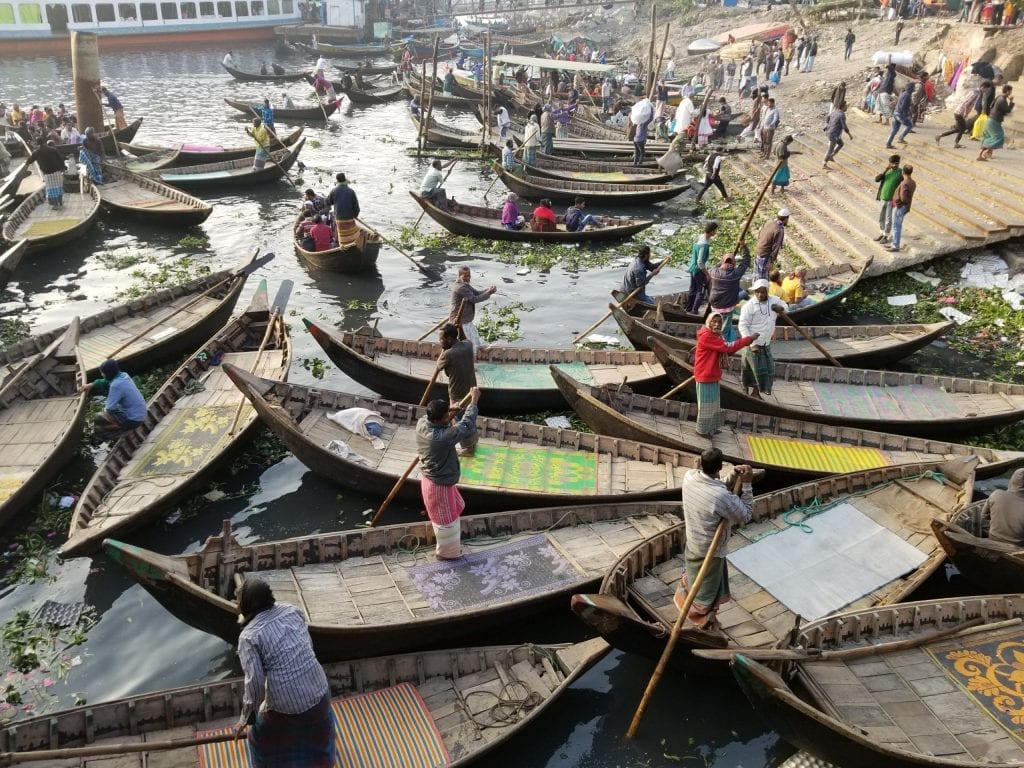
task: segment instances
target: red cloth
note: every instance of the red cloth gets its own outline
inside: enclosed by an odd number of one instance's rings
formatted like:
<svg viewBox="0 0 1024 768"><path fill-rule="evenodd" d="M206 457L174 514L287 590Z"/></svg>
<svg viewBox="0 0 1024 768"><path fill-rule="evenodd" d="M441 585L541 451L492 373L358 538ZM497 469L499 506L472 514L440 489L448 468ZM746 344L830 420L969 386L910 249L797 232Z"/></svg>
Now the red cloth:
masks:
<svg viewBox="0 0 1024 768"><path fill-rule="evenodd" d="M420 478L421 488L421 494L427 514L432 523L439 525L448 525L458 520L465 508L465 503L456 485L443 485L435 483L422 474Z"/></svg>
<svg viewBox="0 0 1024 768"><path fill-rule="evenodd" d="M310 235L314 240L316 252L330 250L332 243L332 239L333 233L331 227L321 222L313 226L310 230Z"/></svg>
<svg viewBox="0 0 1024 768"><path fill-rule="evenodd" d="M731 354L740 349L747 346L755 340L752 336L744 337L734 342L726 342L720 335L716 334L706 327L702 327L698 332L694 363L694 374L697 382L703 384L715 383L721 380L722 373L720 363L720 354Z"/></svg>
<svg viewBox="0 0 1024 768"><path fill-rule="evenodd" d="M552 209L544 206L537 206L533 212L533 216L537 219L550 221L552 225L556 225L557 223L556 217Z"/></svg>

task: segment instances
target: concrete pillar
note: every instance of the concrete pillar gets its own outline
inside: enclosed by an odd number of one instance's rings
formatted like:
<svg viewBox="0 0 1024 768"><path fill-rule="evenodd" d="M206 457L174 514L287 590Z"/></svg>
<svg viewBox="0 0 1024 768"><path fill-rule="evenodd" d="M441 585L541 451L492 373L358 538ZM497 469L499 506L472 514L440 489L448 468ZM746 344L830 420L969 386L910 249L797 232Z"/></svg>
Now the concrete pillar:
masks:
<svg viewBox="0 0 1024 768"><path fill-rule="evenodd" d="M98 36L94 33L71 31L71 40L74 92L79 131L84 132L87 127L94 127L97 132L103 132L105 124L102 105L97 92L100 87L100 68L98 44Z"/></svg>

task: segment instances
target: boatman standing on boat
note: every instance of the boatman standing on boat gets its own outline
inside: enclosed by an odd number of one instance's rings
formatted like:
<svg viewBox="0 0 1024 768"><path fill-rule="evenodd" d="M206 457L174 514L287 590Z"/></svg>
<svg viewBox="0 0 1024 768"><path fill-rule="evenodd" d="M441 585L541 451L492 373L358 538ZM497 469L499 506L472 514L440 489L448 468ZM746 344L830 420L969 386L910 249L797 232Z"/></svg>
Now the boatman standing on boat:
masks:
<svg viewBox="0 0 1024 768"><path fill-rule="evenodd" d="M742 337L757 336L756 340L742 352L742 381L744 388L754 398L760 400L762 394L770 394L773 388L775 368L771 347L778 315L785 312L788 306L781 298L769 295L769 284L767 279L756 279L752 286L753 296L746 301L740 311L739 332Z"/></svg>
<svg viewBox="0 0 1024 768"><path fill-rule="evenodd" d="M47 200L51 208L59 208L63 206L64 180L64 175L66 168L64 158L53 140L50 140L36 152L36 161L40 171L44 177Z"/></svg>
<svg viewBox="0 0 1024 768"><path fill-rule="evenodd" d="M693 583L708 553L719 524L725 519L731 524L744 524L750 521L753 512L752 469L746 465L737 466L736 470L742 482L741 496L736 496L719 477L723 463L722 451L716 448L710 448L703 451L700 457L700 469L690 469L685 475L682 484L682 497L687 535L685 551L686 569L673 598L677 609L681 609L686 600L689 584ZM699 631L721 632L715 617L720 606L731 599L726 558L728 537L723 537L712 557L710 567L700 585L687 617Z"/></svg>
<svg viewBox="0 0 1024 768"><path fill-rule="evenodd" d="M96 418L94 422L94 437L100 441L112 440L140 426L146 418L147 408L144 398L131 378L120 369L115 359L108 359L100 365L99 370L102 377L84 386L85 391L93 395L106 395L105 407Z"/></svg>
<svg viewBox="0 0 1024 768"><path fill-rule="evenodd" d="M448 203L446 193L442 185L444 178L441 171L450 167L457 161L456 157L444 165L440 159L433 160L425 175L421 184L420 195L442 210L448 211Z"/></svg>
<svg viewBox="0 0 1024 768"><path fill-rule="evenodd" d="M222 64L226 67L235 68L235 62L233 58L233 52L229 50L222 60Z"/></svg>
<svg viewBox="0 0 1024 768"><path fill-rule="evenodd" d="M254 170L260 170L264 168L268 159L270 158L270 136L268 131L260 118L254 117L252 121L252 128L246 128L246 132L254 141L257 145L257 149L254 155L253 166Z"/></svg>
<svg viewBox="0 0 1024 768"><path fill-rule="evenodd" d="M274 117L274 111L268 99L264 99L262 107L258 107L256 110L260 116L263 123L267 130L272 132L275 130Z"/></svg>
<svg viewBox="0 0 1024 768"><path fill-rule="evenodd" d="M448 391L449 403L454 404L459 402L477 385L474 360L475 352L471 341L467 339L460 340L458 326L446 322L439 332L439 340L443 351L438 359L437 370L444 373L448 381ZM464 451L471 451L476 445L477 439L474 435L461 443Z"/></svg>
<svg viewBox="0 0 1024 768"><path fill-rule="evenodd" d="M261 579L249 576L240 588L237 599L241 629L238 644L238 655L244 675L244 688L241 716L235 731L235 740L246 734L251 752L253 768L269 768L286 765L295 768L330 768L335 762L334 725L328 681L322 667L315 657L307 625L299 610L288 604L277 604L269 585Z"/></svg>
<svg viewBox="0 0 1024 768"><path fill-rule="evenodd" d="M340 248L353 242L358 238L358 228L356 220L360 212L358 198L355 192L348 184L346 175L339 172L336 176L336 187L328 194L327 205L333 206L338 245Z"/></svg>
<svg viewBox="0 0 1024 768"><path fill-rule="evenodd" d="M426 413L418 422L416 428L417 451L420 461L422 497L427 515L431 521L436 541L435 553L438 559L456 559L462 555L460 523L459 519L466 506L457 486L460 476L459 455L455 446L475 436L480 389L474 385L470 390L471 402L457 422L453 422L458 411L442 399L431 400L426 407Z"/></svg>
<svg viewBox="0 0 1024 768"><path fill-rule="evenodd" d="M755 248L755 257L754 261L755 279L767 279L781 251L785 237L785 229L790 216L789 208L783 208L778 211L776 218L766 221L759 232Z"/></svg>
<svg viewBox="0 0 1024 768"><path fill-rule="evenodd" d="M115 129L119 130L127 127L127 123L124 114L123 105L115 94L105 87L101 87L100 92L107 100L107 106L113 111L115 119Z"/></svg>
<svg viewBox="0 0 1024 768"><path fill-rule="evenodd" d="M452 288L449 319L451 323L461 327L463 336L472 343L474 350L481 348L481 342L474 324L475 314L475 305L487 300L496 293L496 285L482 290L475 290L470 284L471 272L469 266L460 266L458 272L458 279Z"/></svg>

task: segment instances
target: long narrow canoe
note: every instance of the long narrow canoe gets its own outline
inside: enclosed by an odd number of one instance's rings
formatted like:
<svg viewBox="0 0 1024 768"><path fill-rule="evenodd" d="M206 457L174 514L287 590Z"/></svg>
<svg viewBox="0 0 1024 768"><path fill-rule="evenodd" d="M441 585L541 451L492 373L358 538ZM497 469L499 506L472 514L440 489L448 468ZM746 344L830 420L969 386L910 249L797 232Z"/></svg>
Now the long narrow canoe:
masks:
<svg viewBox="0 0 1024 768"><path fill-rule="evenodd" d="M630 165L607 163L596 163L588 167L582 166L575 162L546 160L538 158L535 164L523 164L524 169L533 176L552 178L567 181L579 181L622 184L659 184L669 182L674 176L656 168L638 167Z"/></svg>
<svg viewBox="0 0 1024 768"><path fill-rule="evenodd" d="M462 458L459 488L469 513L555 505L613 503L678 498L681 478L697 459L695 454L525 422L478 416L479 443L473 456ZM302 463L331 482L382 497L389 493L416 457L415 427L425 409L415 405L259 378L228 364L225 371L256 408L262 420ZM356 406L379 412L385 422L381 447L333 422L328 415ZM420 473L416 467L402 486L399 495L411 501L420 500Z"/></svg>
<svg viewBox="0 0 1024 768"><path fill-rule="evenodd" d="M99 189L103 205L110 210L150 224L181 227L200 224L208 218L214 208L208 203L158 181L110 163L104 163L105 182Z"/></svg>
<svg viewBox="0 0 1024 768"><path fill-rule="evenodd" d="M608 241L627 238L651 226L654 220L610 217L600 217L602 223L600 227L591 226L585 230L572 232L565 229L564 216L558 216L558 229L551 231L533 231L528 224L518 230L506 229L501 223L502 210L450 201L448 210L443 210L411 190L410 195L427 214L447 230L456 234L490 239L523 242L557 242L564 243ZM528 219L531 211L523 210L523 215Z"/></svg>
<svg viewBox="0 0 1024 768"><path fill-rule="evenodd" d="M348 44L338 45L318 41L309 44L303 43L298 45L303 48L313 52L327 56L348 57L379 56L386 55L389 51L388 46L380 44Z"/></svg>
<svg viewBox="0 0 1024 768"><path fill-rule="evenodd" d="M292 603L305 611L318 659L328 661L458 642L462 637L512 622L553 605L564 606L573 592L596 587L612 563L647 537L678 523L682 513L679 501L557 507L461 517L462 539L468 561L451 567L468 584L476 578L470 572L477 562L521 552L543 562L549 573L519 571L503 588L477 595L462 605L429 596L419 572L432 572L434 533L429 521L324 533L284 540L241 545L232 534L227 520L220 536L211 536L197 552L172 557L107 539L103 549L173 614L190 625L235 644L238 636L235 576L257 576L269 582L279 600ZM373 590L359 589L358 582L372 573L388 576ZM402 545L413 538L420 543L412 554ZM401 568L393 567L401 555Z"/></svg>
<svg viewBox="0 0 1024 768"><path fill-rule="evenodd" d="M37 497L78 450L89 400L88 393L84 391L85 371L77 345L80 325L76 317L66 330L43 351L29 359L0 383L0 525L15 521L31 509Z"/></svg>
<svg viewBox="0 0 1024 768"><path fill-rule="evenodd" d="M155 519L176 503L207 483L233 449L241 445L260 425L255 414L224 374L222 367L230 362L263 375L286 377L291 358L291 345L282 312L268 307L265 281L244 313L231 321L189 357L150 400L144 425L122 436L97 469L79 499L71 521L68 540L59 548L62 556L77 556L95 550L108 535L122 535Z"/></svg>
<svg viewBox="0 0 1024 768"><path fill-rule="evenodd" d="M144 172L143 175L157 179L172 186L198 190L231 186L248 186L256 184L273 182L285 176L287 172L294 164L306 140L302 138L296 145L290 148L272 152L263 169L254 169L252 160L248 158L230 161L164 169Z"/></svg>
<svg viewBox="0 0 1024 768"><path fill-rule="evenodd" d="M948 332L955 324L951 321L927 324L828 326L802 326L802 330L810 336L844 366L880 366L903 359ZM699 329L704 325L633 317L615 304L610 304L613 316L623 332L637 349L649 349L648 339L654 339L667 348L684 351L695 348ZM778 323L770 346L775 360L784 362L828 364L828 360L796 328Z"/></svg>
<svg viewBox="0 0 1024 768"><path fill-rule="evenodd" d="M325 113L328 118L337 110L339 105L337 101L323 102L322 106L315 106L302 108L298 107L290 109L274 107L274 113L275 121L287 122L292 121L324 121ZM261 103L225 98L224 100L228 105L250 117L254 117L254 110L263 105Z"/></svg>
<svg viewBox="0 0 1024 768"><path fill-rule="evenodd" d="M805 323L842 302L865 275L873 260L869 254L865 261L856 265L842 263L809 269L807 276L807 296L816 302L788 313L795 322ZM683 292L652 297L652 304L633 300L627 310L632 314L641 316L648 312L660 312L660 318L669 321L693 323L704 323L704 314L689 313L685 309L689 293ZM626 298L626 294L617 289L612 291L613 297L618 304Z"/></svg>
<svg viewBox="0 0 1024 768"><path fill-rule="evenodd" d="M391 63L384 65L362 64L353 65L351 64L335 64L334 67L342 72L346 72L354 75L357 71L365 75L373 75L390 74L394 73L397 68L397 64Z"/></svg>
<svg viewBox="0 0 1024 768"><path fill-rule="evenodd" d="M400 85L389 85L391 86L369 89L360 89L353 87L343 91L353 104L372 104L385 103L403 98L404 96L404 88Z"/></svg>
<svg viewBox="0 0 1024 768"><path fill-rule="evenodd" d="M439 106L463 108L468 110L473 108L479 101L479 99L471 99L453 95L445 94L439 88L432 93L427 95L424 102L424 110L426 104L431 102L435 108ZM403 86L404 95L409 98L415 97L419 95L419 87L408 83L407 85Z"/></svg>
<svg viewBox="0 0 1024 768"><path fill-rule="evenodd" d="M196 143L184 143L174 147L159 147L137 144L121 145L123 149L139 157L139 161L145 161L152 153L170 153L169 157L161 161L161 167L178 167L244 159L252 160L258 147L251 142L245 146L235 147L226 147ZM299 126L287 135L272 139L269 149L272 151L294 146L302 138L305 127Z"/></svg>
<svg viewBox="0 0 1024 768"><path fill-rule="evenodd" d="M598 183L579 181L568 181L537 176L526 172L509 172L498 163L491 162L492 169L510 190L527 199L549 198L553 201L572 202L579 195L591 201L597 200L615 205L638 205L665 201L681 194L690 188L690 184L638 184Z"/></svg>
<svg viewBox="0 0 1024 768"><path fill-rule="evenodd" d="M741 381L741 355L728 357L720 384L722 405L729 408L830 424L938 438L981 432L1024 419L1024 385L952 377L855 368L836 368L806 364L776 363L773 392L756 399L745 392ZM653 340L652 349L672 380L678 384L693 375L690 353L672 351Z"/></svg>
<svg viewBox="0 0 1024 768"><path fill-rule="evenodd" d="M808 624L775 655L792 655L781 676L755 660L757 652L734 657L731 667L739 686L768 725L790 743L820 759L848 768L944 768L997 765L1018 768L1024 765L1024 746L1019 737L1019 655L1024 639L1024 594L1000 594L986 597L959 597L910 602L881 610L854 610Z"/></svg>
<svg viewBox="0 0 1024 768"><path fill-rule="evenodd" d="M602 387L581 383L562 370L553 366L551 373L563 396L580 418L597 433L689 451L699 452L712 447L720 449L727 461L763 468L773 477L780 474L804 480L843 472L910 463L937 462L964 456L978 456L979 462L976 474L980 478L994 477L1024 463L1024 452L999 450L849 427L825 425L804 420L722 409L722 427L712 438L699 435L696 428L697 405L632 393L628 386Z"/></svg>
<svg viewBox="0 0 1024 768"><path fill-rule="evenodd" d="M226 323L251 272L273 259L272 253L258 259L248 260L231 269L225 269L137 298L81 319L79 347L89 377L96 376L100 363L114 355L126 371L140 371L189 352ZM0 365L11 365L43 350L65 333L69 326L63 325L0 349Z"/></svg>
<svg viewBox="0 0 1024 768"><path fill-rule="evenodd" d="M933 517L947 517L971 501L974 460L968 457L941 464L902 465L830 477L756 497L752 521L732 534L728 550L729 582L733 600L722 605L717 617L721 632L710 632L684 626L669 664L682 671L713 671L722 664L693 656L693 649L735 646L770 648L787 640L800 618L810 621L843 609L877 608L901 602L943 564L946 555L928 528ZM573 612L616 648L652 658L660 658L679 612L672 600L685 567L686 523L654 535L625 555L610 571L597 594L573 596Z"/></svg>
<svg viewBox="0 0 1024 768"><path fill-rule="evenodd" d="M998 592L1002 590L1024 591L1024 550L1014 545L989 538L990 516L985 502L978 502L945 520L936 519L932 523L932 530L951 561L965 578L988 593Z"/></svg>
<svg viewBox="0 0 1024 768"><path fill-rule="evenodd" d="M434 119L426 129L426 135L429 143L436 146L479 148L482 142L482 131L471 131L443 124ZM415 127L419 130L420 120L410 112L409 116Z"/></svg>
<svg viewBox="0 0 1024 768"><path fill-rule="evenodd" d="M594 639L575 644L466 647L324 664L330 688L336 728L336 748L346 755L345 765L378 766L428 765L461 768L544 718L551 704L610 649L601 639ZM84 747L95 748L127 741L165 742L214 733L231 733L238 719L245 684L239 677L143 694L46 714L7 724L0 736L0 746L7 752ZM141 751L131 754L111 749L111 757L128 768L166 764L181 768L221 765L230 742L202 747L191 746L170 751ZM95 757L61 755L66 768L85 768L97 762ZM497 693L506 689L529 703L493 707ZM230 765L245 765L232 759Z"/></svg>
<svg viewBox="0 0 1024 768"><path fill-rule="evenodd" d="M518 348L489 346L476 351L475 368L477 382L482 391L480 406L484 414L532 413L541 410L564 410L565 401L549 375L549 365L561 366L596 385L621 383L624 377L639 391L659 394L670 387L652 353L619 350ZM420 402L434 371L442 349L437 342L396 339L374 335L369 329L352 332L345 332L306 320L307 328L335 365L354 380L389 399L405 402ZM447 378L442 371L429 397L447 399Z"/></svg>
<svg viewBox="0 0 1024 768"><path fill-rule="evenodd" d="M132 141L139 130L144 118L139 118L123 128L113 130L117 140L116 144L109 131L96 130L96 137L102 141L105 154L110 155L116 155L118 145ZM75 155L80 151L80 144L57 144L56 147L64 156ZM29 154L24 145L10 145L11 156L19 157Z"/></svg>
<svg viewBox="0 0 1024 768"><path fill-rule="evenodd" d="M26 253L36 253L54 248L77 239L92 227L100 210L101 199L96 185L89 184L85 192L65 193L62 206L58 208L51 207L47 201L45 188L41 188L30 195L20 204L3 224L3 238L9 242L27 240Z"/></svg>
<svg viewBox="0 0 1024 768"><path fill-rule="evenodd" d="M243 82L266 82L283 83L297 81L302 79L308 74L304 71L298 71L286 72L282 74L270 73L266 74L247 72L234 68L222 63L223 68L236 80Z"/></svg>
<svg viewBox="0 0 1024 768"><path fill-rule="evenodd" d="M0 254L0 288L5 287L12 277L28 247L28 241L24 239L16 242Z"/></svg>
<svg viewBox="0 0 1024 768"><path fill-rule="evenodd" d="M369 271L375 269L382 242L378 234L369 230L357 221L358 236L353 242L323 251L311 251L304 249L299 238L293 238L295 251L301 258L316 268L339 273L350 274Z"/></svg>

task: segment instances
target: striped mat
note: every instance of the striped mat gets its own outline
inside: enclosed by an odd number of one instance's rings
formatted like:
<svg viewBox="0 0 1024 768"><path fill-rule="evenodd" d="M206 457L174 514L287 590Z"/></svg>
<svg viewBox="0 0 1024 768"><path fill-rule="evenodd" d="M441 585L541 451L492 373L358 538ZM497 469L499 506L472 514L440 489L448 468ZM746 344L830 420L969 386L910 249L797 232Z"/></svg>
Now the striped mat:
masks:
<svg viewBox="0 0 1024 768"><path fill-rule="evenodd" d="M336 767L341 768L437 768L450 764L450 758L426 705L413 684L403 683L396 686L350 697L333 699L331 703L335 719ZM223 741L198 746L200 768L247 768L252 765L247 739L236 741ZM196 733L197 737L229 733L230 727Z"/></svg>
<svg viewBox="0 0 1024 768"><path fill-rule="evenodd" d="M780 438L746 435L746 440L751 460L762 463L797 469L810 470L832 473L842 473L887 466L891 464L882 452L873 448L815 443L809 441L793 440Z"/></svg>

